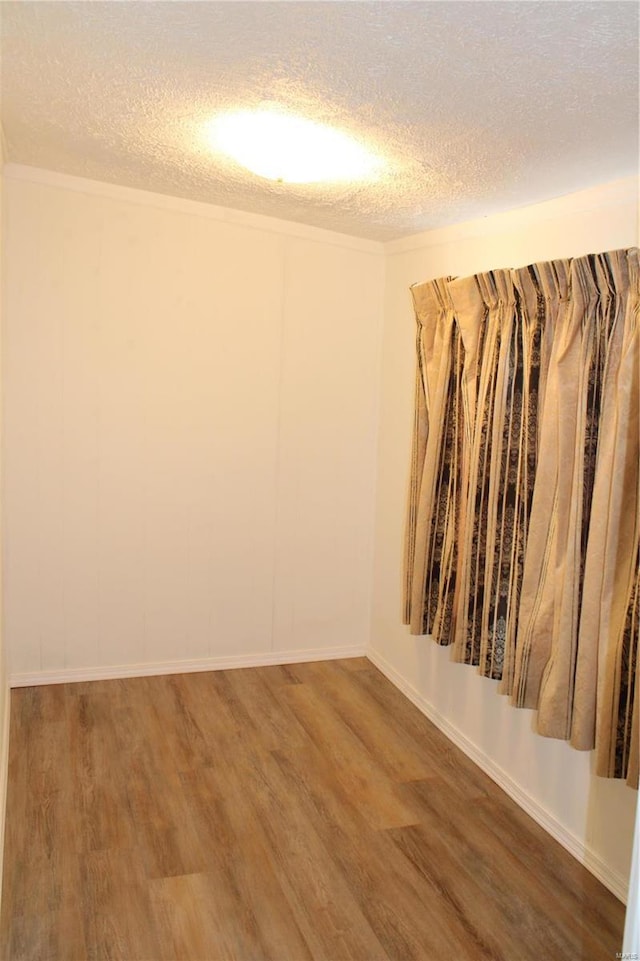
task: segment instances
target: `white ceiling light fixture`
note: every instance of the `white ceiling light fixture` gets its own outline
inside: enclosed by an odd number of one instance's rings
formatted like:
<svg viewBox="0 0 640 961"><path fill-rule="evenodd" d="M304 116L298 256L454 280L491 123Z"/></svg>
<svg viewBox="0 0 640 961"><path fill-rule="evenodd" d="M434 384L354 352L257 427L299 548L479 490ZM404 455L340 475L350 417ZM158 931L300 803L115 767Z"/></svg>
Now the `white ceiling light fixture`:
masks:
<svg viewBox="0 0 640 961"><path fill-rule="evenodd" d="M375 180L385 165L384 161L351 137L337 130L299 116L269 107L222 114L207 124L207 139L210 147L235 159L240 165L261 177L275 181L297 184L307 183Z"/></svg>

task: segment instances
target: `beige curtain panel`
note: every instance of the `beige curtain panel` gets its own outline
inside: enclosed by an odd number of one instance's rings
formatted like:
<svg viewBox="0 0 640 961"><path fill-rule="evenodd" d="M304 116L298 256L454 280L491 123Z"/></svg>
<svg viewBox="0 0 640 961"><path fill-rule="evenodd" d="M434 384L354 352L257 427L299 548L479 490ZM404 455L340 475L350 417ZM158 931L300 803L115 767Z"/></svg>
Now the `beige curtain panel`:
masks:
<svg viewBox="0 0 640 961"><path fill-rule="evenodd" d="M539 732L568 740L578 749L596 751L596 772L638 785L640 713L637 679L640 612L640 286L637 248L531 265L518 270L497 270L462 279L442 278L412 287L417 326L416 400L404 570L404 620L416 635L430 634L440 645L452 645L452 656L496 680L515 706L536 709Z"/></svg>

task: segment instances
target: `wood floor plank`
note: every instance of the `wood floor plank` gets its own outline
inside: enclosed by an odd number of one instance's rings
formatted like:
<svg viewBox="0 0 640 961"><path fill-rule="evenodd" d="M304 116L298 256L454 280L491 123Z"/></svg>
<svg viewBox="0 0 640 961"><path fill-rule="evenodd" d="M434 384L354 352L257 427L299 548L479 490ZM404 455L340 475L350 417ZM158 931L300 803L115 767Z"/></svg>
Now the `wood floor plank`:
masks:
<svg viewBox="0 0 640 961"><path fill-rule="evenodd" d="M172 675L167 677L143 679L147 693L154 690L152 718L139 718L139 723L151 723L155 731L162 730L166 749L162 758L172 762L174 769L182 770L211 763L214 756L213 752L214 746L201 727L194 713L190 695L191 685L186 675ZM151 699L146 693L146 703Z"/></svg>
<svg viewBox="0 0 640 961"><path fill-rule="evenodd" d="M409 786L412 795L420 798L423 811L422 821L430 831L437 830L437 826L446 823L444 838L450 851L480 883L484 890L493 892L494 898L507 911L516 911L517 930L530 937L535 936L538 951L545 957L569 958L582 955L592 961L605 961L599 934L589 926L584 926L565 902L565 893L559 889L554 890L554 914L549 918L549 887L545 874L538 874L528 862L517 857L511 845L501 843L478 818L476 812L478 802L474 800L472 810L445 778L413 783ZM558 844L549 839L549 846Z"/></svg>
<svg viewBox="0 0 640 961"><path fill-rule="evenodd" d="M301 683L296 673L297 664L285 664L283 665L270 665L260 669L260 676L263 682L267 684L271 689L279 693L282 686L286 684Z"/></svg>
<svg viewBox="0 0 640 961"><path fill-rule="evenodd" d="M270 850L273 870L290 907L296 923L315 960L324 961L335 958L341 961L386 961L387 956L362 911L354 894L335 861L332 852L319 837L313 819L309 817L295 794L283 796L273 784L273 757L264 751L237 752L233 768L238 790L246 792L256 810L259 824Z"/></svg>
<svg viewBox="0 0 640 961"><path fill-rule="evenodd" d="M239 957L237 945L226 924L220 923L215 907L215 892L210 890L205 876L192 875L153 880L151 887L151 916L158 934L160 946L158 961L181 961L185 958L194 959L207 959L211 953L211 946L215 944L216 958L220 961L234 961ZM213 902L214 911L210 908Z"/></svg>
<svg viewBox="0 0 640 961"><path fill-rule="evenodd" d="M337 665L342 669L351 672L356 672L370 669L371 663L365 655L360 657L344 658L336 659L333 663ZM322 662L326 664L330 662Z"/></svg>
<svg viewBox="0 0 640 961"><path fill-rule="evenodd" d="M265 681L261 673L247 670L234 670L223 673L230 689L227 697L234 700L243 711L251 736L266 749L278 749L290 744L302 745L308 742L308 735L289 706L286 696L281 692L277 695Z"/></svg>
<svg viewBox="0 0 640 961"><path fill-rule="evenodd" d="M602 897L602 885L590 872L586 872L574 858L568 856L559 844L550 844L548 834L528 815L501 792L502 796L480 799L475 808L475 816L482 825L521 861L527 871L545 878L545 886L561 893L561 897L569 912L579 915L586 900L589 905L595 935L602 938L603 947L608 948L624 925L624 905L614 897Z"/></svg>
<svg viewBox="0 0 640 961"><path fill-rule="evenodd" d="M356 899L360 909L390 958L406 959L410 961L434 961L449 956L465 961L483 959L502 960L502 955L494 953L479 937L470 938L459 917L455 917L444 902L434 902L432 889L420 879L408 863L389 842L386 831L372 830L359 814L357 796L348 796L319 759L315 759L311 767L297 759L274 755L278 766L278 776L271 772L275 790L296 798L334 858Z"/></svg>
<svg viewBox="0 0 640 961"><path fill-rule="evenodd" d="M364 658L339 661L13 690L0 956L5 961L473 961L604 961L620 950L624 912L621 904L499 789Z"/></svg>
<svg viewBox="0 0 640 961"><path fill-rule="evenodd" d="M369 670L355 674L354 683L368 692L374 705L387 721L392 730L398 730L405 736L409 735L422 746L431 768L430 773L435 776L446 774L449 781L453 786L458 786L464 797L468 799L471 793L476 797L504 795L503 791L466 755L426 718L424 714L393 685L382 674L373 664Z"/></svg>
<svg viewBox="0 0 640 961"><path fill-rule="evenodd" d="M396 781L420 780L434 774L434 763L429 759L422 743L413 738L401 727L390 722L390 718L376 709L375 702L366 688L354 682L353 674L355 670L360 672L367 669L368 662L363 658L354 660L360 665L356 668L349 667L350 661L335 660L324 664L322 673L315 684L333 710L366 748L369 755L375 758L377 766L385 771L389 778Z"/></svg>
<svg viewBox="0 0 640 961"><path fill-rule="evenodd" d="M496 897L495 890L488 891L460 860L454 859L446 845L442 844L438 831L419 825L389 830L388 835L433 891L438 903L446 906L458 918L471 942L477 944L477 956L505 959L517 958L521 961L535 961L539 958L540 942L537 937L533 954L528 941L528 933L533 925L543 920L532 912L520 913L517 918L517 933L514 937L514 925L504 925L504 907ZM516 915L510 907L512 919Z"/></svg>
<svg viewBox="0 0 640 961"><path fill-rule="evenodd" d="M211 778L212 771L202 770L189 776L188 788L193 798L192 810L204 848L209 866L219 865L228 885L241 894L247 910L255 921L263 949L260 956L276 958L284 961L311 961L312 956L279 881L276 869L276 859L269 844L260 816L243 784L238 784L238 773L233 765L225 782L227 788L221 792L219 782ZM209 792L209 785L213 781L213 789Z"/></svg>
<svg viewBox="0 0 640 961"><path fill-rule="evenodd" d="M311 740L321 752L330 757L334 770L334 776L342 782L347 789L357 792L364 815L374 828L398 826L416 823L417 816L410 803L403 799L394 782L381 776L379 765L369 754L366 747L354 732L345 724L321 691L308 684L289 687L285 693L286 701Z"/></svg>
<svg viewBox="0 0 640 961"><path fill-rule="evenodd" d="M23 692L13 691L11 695L10 710L10 746L8 766L7 807L5 822L4 855L4 865L11 865L11 884L7 880L7 872L5 868L3 875L2 910L0 917L0 958L12 957L10 944L12 924L18 916L20 901L28 885L29 866L25 854L26 840L24 836L25 820L22 816L7 816L11 810L19 811L30 791L28 779L29 768L24 762L24 754L29 734L29 722L26 716L26 699L18 695Z"/></svg>
<svg viewBox="0 0 640 961"><path fill-rule="evenodd" d="M87 961L126 961L159 957L160 948L156 930L149 923L151 908L148 883L133 852L116 851L104 850L86 853L81 862L81 883L78 889L81 895Z"/></svg>

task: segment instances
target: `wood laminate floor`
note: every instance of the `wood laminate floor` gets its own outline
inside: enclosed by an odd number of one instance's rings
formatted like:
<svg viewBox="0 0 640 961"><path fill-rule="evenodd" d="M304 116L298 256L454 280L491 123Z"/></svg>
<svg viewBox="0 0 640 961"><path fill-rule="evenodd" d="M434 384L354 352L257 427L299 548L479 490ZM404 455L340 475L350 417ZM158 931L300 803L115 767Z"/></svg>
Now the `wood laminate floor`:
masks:
<svg viewBox="0 0 640 961"><path fill-rule="evenodd" d="M12 692L10 769L0 956L4 961L165 961L389 961L612 961L621 949L623 906L456 748L365 659L19 689Z"/></svg>

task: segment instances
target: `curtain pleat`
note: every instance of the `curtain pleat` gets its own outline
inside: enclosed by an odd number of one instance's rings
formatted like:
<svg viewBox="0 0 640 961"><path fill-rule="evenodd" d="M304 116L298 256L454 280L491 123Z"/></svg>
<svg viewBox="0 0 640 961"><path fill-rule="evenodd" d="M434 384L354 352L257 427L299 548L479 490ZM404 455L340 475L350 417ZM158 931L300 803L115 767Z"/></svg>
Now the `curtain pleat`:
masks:
<svg viewBox="0 0 640 961"><path fill-rule="evenodd" d="M559 380L559 370L562 359L573 360L570 348L574 346L575 332L568 296L569 286L569 263L564 260L540 264L540 279L544 300L552 320L554 334L550 350L543 405L540 414L540 429L535 483L530 523L530 534L525 555L512 693L513 703L520 707L537 708L540 681L551 651L555 610L555 579L559 537L559 517L563 500L561 487L567 483L560 473L560 447L561 443L559 410L562 390Z"/></svg>
<svg viewBox="0 0 640 961"><path fill-rule="evenodd" d="M484 597L487 523L489 509L490 453L489 433L495 394L498 359L501 341L501 313L498 308L498 294L491 274L476 275L484 334L478 345L482 350L477 362L476 393L470 403L476 416L469 432L471 442L465 512L465 528L462 533L461 586L456 599L456 623L454 656L461 661L478 665L480 655L480 629L482 618ZM478 312L477 305L473 315L466 316L459 305L456 315L459 325L464 328L477 323ZM452 295L455 304L455 288L452 284Z"/></svg>
<svg viewBox="0 0 640 961"><path fill-rule="evenodd" d="M411 570L413 576L405 578L405 616L414 634L430 634L442 645L451 643L453 601L455 589L461 495L460 486L464 440L462 432L462 370L463 352L459 331L455 324L446 280L438 280L412 288L418 326L418 390L423 396L417 409L424 410L429 427L425 445L421 446L422 428L418 417L414 432L410 496L417 504L414 517L410 514L406 540L405 571Z"/></svg>
<svg viewBox="0 0 640 961"><path fill-rule="evenodd" d="M511 457L513 461L513 448L519 437L517 476L513 477L514 465L510 479L509 503L513 502L512 510L514 527L509 558L509 569L504 571L503 580L509 577L509 590L504 592L509 599L506 619L504 660L499 688L500 693L510 694L513 689L524 565L528 543L538 456L540 414L547 380L553 324L544 296L544 289L540 277L540 269L533 266L512 272L517 302L517 322L522 343L520 354L522 367L516 367L515 382L521 384L521 415L510 428L513 439Z"/></svg>
<svg viewBox="0 0 640 961"><path fill-rule="evenodd" d="M512 673L522 574L522 559L527 538L537 451L537 418L543 312L538 309L538 294L531 275L497 271L475 278L484 308L485 335L477 341L481 348L480 371L474 403L475 422L471 431L472 440L461 564L461 586L456 599L455 659L478 666L482 675L501 680L505 667ZM477 321L465 311L465 303L456 300L456 285L450 284L457 319L464 331ZM529 298L530 311L523 310L522 301Z"/></svg>
<svg viewBox="0 0 640 961"><path fill-rule="evenodd" d="M639 708L637 702L640 539L640 381L638 251L634 249L543 263L516 270L498 270L460 279L445 278L412 287L418 327L416 405L405 557L405 620L415 634L431 634L439 644L453 643L452 657L499 681L499 690L517 706L536 709L539 733L569 740L577 749L595 749L597 773L638 783Z"/></svg>
<svg viewBox="0 0 640 961"><path fill-rule="evenodd" d="M414 296L414 306L417 320L416 341L416 353L417 359L414 398L414 417L412 451L405 540L403 600L404 604L403 624L411 624L411 596L415 567L415 559L419 501L429 427L429 404L432 400L429 395L429 386L433 380L427 374L428 361L432 356L437 325L435 316L429 323L429 317L422 314L420 301Z"/></svg>
<svg viewBox="0 0 640 961"><path fill-rule="evenodd" d="M605 569L605 589L602 594L606 617L601 629L596 681L596 719L595 730L596 772L604 776L625 777L637 787L638 781L638 708L636 696L640 590L640 370L638 250L628 253L628 288L624 288L624 264L616 265L624 327L620 360L611 378L615 400L610 403L609 410L615 407L615 416L610 416L607 426L613 438L614 458L612 464L602 464L602 476L610 478L609 497L597 505L605 512L609 542L602 562ZM598 491L605 489L605 481L599 478ZM601 515L594 509L594 520Z"/></svg>

